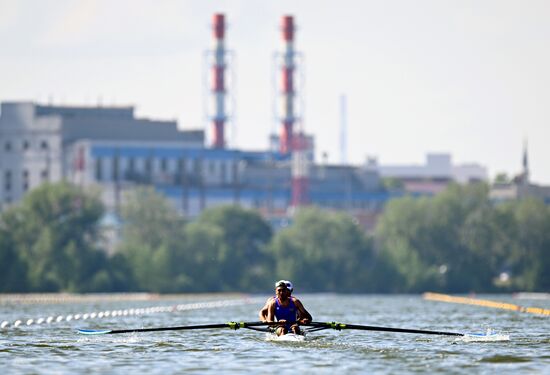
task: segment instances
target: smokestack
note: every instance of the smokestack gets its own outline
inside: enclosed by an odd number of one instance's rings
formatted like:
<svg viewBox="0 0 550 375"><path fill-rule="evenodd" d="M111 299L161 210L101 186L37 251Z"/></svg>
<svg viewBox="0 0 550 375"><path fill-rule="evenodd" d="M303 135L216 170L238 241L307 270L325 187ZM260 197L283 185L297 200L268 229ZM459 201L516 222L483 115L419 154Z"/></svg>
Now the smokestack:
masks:
<svg viewBox="0 0 550 375"><path fill-rule="evenodd" d="M212 146L215 148L225 148L225 142L224 128L227 117L225 106L226 97L225 80L225 67L226 53L224 40L225 34L225 15L218 13L213 16L213 23L212 25L214 41L214 56L212 68L212 88L211 90L214 101L214 112L211 118L212 122L213 136Z"/></svg>
<svg viewBox="0 0 550 375"><path fill-rule="evenodd" d="M281 93L282 109L280 115L281 126L280 141L280 152L283 154L291 154L291 207L296 208L308 204L309 200L309 177L310 161L307 153L311 151L312 145L303 131L296 131L294 127L299 118L298 113L299 108L295 105L298 97L296 91L296 77L298 53L295 50L294 44L295 26L293 16L285 15L282 18L281 32L282 30L283 51L281 55Z"/></svg>
<svg viewBox="0 0 550 375"><path fill-rule="evenodd" d="M295 64L294 37L295 28L293 16L285 15L282 19L282 38L284 47L283 56L283 61L281 69L282 75L282 114L281 123L280 150L282 154L287 154L292 151L293 127L296 119L294 106L295 94L294 82Z"/></svg>

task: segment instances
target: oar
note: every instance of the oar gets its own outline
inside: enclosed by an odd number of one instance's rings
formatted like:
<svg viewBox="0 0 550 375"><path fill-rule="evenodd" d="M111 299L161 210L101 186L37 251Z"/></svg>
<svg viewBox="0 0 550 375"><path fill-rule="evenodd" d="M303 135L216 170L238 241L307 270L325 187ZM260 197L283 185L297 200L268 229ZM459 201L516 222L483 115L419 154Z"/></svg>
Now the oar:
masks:
<svg viewBox="0 0 550 375"><path fill-rule="evenodd" d="M398 328L386 327L374 326L351 324L346 324L334 322L310 322L312 323L303 324L301 325L326 328L331 328L337 330L350 329L372 331L396 332L401 333L426 334L433 335L460 336L466 336L462 333L451 332L437 331L426 330L412 329Z"/></svg>
<svg viewBox="0 0 550 375"><path fill-rule="evenodd" d="M228 328L236 330L236 329L268 325L276 325L276 322L261 322L231 322L216 324L192 325L183 326L163 327L149 328L131 329L109 330L98 330L78 329L78 333L87 335L110 334L116 334L138 332L150 332L167 331L184 330L205 329Z"/></svg>

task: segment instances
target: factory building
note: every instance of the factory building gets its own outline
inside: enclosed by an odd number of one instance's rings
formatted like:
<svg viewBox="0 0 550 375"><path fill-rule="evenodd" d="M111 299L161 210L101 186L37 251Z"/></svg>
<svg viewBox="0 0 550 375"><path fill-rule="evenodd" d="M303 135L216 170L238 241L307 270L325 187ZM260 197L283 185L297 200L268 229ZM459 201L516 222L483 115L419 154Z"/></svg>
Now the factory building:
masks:
<svg viewBox="0 0 550 375"><path fill-rule="evenodd" d="M200 130L179 131L176 122L151 120L136 118L132 107L72 107L50 106L24 102L2 103L0 117L0 206L4 208L21 199L26 192L44 182L69 181L84 187L97 186L101 188L103 200L110 211L117 212L124 199L124 193L140 185L151 185L164 194L182 214L192 218L198 215L206 208L226 204L237 204L246 207L259 209L267 217L284 217L293 203L292 184L292 157L278 151L248 151L204 146L204 132ZM309 185L308 203L338 210L379 210L388 196L380 190L378 174L363 167L319 165L308 163Z"/></svg>
<svg viewBox="0 0 550 375"><path fill-rule="evenodd" d="M293 16L285 15L281 21L282 50L275 54L277 69L281 79L275 94L280 105L275 117L280 125L280 134L271 136L268 149L248 151L227 147L226 124L232 117L232 90L226 79L231 71L231 51L226 48L225 18L224 14L214 14L212 23L213 49L207 52L206 69L210 74L208 118L211 124L210 141L206 139L205 130L179 130L177 122L136 118L133 107L89 107L44 105L31 102L3 102L0 109L0 211L20 200L29 190L45 182L69 181L84 187L99 187L108 212L117 214L124 201L125 193L140 185L153 186L167 197L182 215L193 218L209 207L231 204L257 209L277 227L286 224L293 211L301 206L310 205L349 212L367 229L371 229L386 200L405 192L435 194L451 181L466 182L486 179L486 170L478 166L452 166L449 155L429 155L427 166L380 166L373 160L363 166L318 164L314 161L315 147L314 137L304 131L302 107L301 55L295 45L295 22ZM399 191L387 190L382 187L381 177L397 178L405 184L405 189Z"/></svg>
<svg viewBox="0 0 550 375"><path fill-rule="evenodd" d="M182 147L202 147L204 136L202 131L178 131L176 121L155 121L135 118L131 107L68 107L39 105L28 102L7 102L0 105L0 209L20 200L27 191L45 182L54 182L66 179L72 180L74 169L82 171L87 167L85 149L74 146L84 141L92 144L104 142L121 143L119 144L145 141L156 143L172 142ZM81 183L89 183L80 172Z"/></svg>

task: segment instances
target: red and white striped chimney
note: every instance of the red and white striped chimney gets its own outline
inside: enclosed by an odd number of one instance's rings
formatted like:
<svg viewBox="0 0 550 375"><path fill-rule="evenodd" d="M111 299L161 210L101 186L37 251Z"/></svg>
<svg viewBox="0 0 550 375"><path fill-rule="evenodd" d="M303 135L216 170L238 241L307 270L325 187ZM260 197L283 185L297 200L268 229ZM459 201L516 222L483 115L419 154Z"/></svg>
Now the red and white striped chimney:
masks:
<svg viewBox="0 0 550 375"><path fill-rule="evenodd" d="M212 67L212 93L214 101L214 112L211 118L213 133L212 147L217 148L225 148L225 142L224 128L227 117L225 106L226 97L225 80L225 67L226 53L224 40L225 34L225 15L218 13L213 15L213 25L212 23L214 42L214 57Z"/></svg>
<svg viewBox="0 0 550 375"><path fill-rule="evenodd" d="M294 38L295 28L293 16L285 15L282 19L282 37L284 49L283 54L283 60L281 69L282 75L282 114L281 123L280 146L280 152L284 154L292 153L293 128L296 117L294 105L295 97L294 77L295 69L295 61Z"/></svg>

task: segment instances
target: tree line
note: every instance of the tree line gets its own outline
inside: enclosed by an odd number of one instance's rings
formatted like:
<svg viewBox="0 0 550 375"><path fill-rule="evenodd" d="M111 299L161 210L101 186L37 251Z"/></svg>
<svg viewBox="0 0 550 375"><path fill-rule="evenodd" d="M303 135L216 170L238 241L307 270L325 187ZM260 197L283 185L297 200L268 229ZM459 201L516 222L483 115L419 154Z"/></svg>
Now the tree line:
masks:
<svg viewBox="0 0 550 375"><path fill-rule="evenodd" d="M367 235L350 215L309 207L298 210L289 226L275 232L257 212L236 206L227 206L207 209L195 220L189 221L179 215L167 200L151 188L138 188L127 196L120 212L122 223L114 255L107 256L102 222L105 212L98 191L84 190L68 183L44 184L28 193L23 200L0 215L0 292L105 292L142 291L167 293L236 291L245 292L263 292L271 290L274 279L291 279L302 292L378 293L400 293L434 291L457 293L475 292L550 291L550 208L536 199L527 199L496 204L489 199L488 188L485 184L453 185L437 196L420 198L406 197L389 201L381 215L374 233Z"/></svg>

